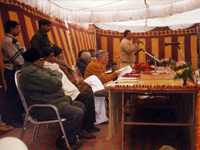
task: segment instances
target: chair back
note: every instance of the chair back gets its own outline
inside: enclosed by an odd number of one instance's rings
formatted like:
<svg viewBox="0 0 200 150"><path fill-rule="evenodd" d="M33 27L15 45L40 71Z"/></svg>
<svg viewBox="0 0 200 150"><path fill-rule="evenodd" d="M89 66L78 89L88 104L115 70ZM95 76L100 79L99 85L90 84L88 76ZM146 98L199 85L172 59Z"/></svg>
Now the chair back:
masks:
<svg viewBox="0 0 200 150"><path fill-rule="evenodd" d="M15 72L15 83L19 94L23 105L24 107L25 112L27 113L28 111L28 107L23 94L20 86L19 79L19 78L21 74L21 70L19 70Z"/></svg>
<svg viewBox="0 0 200 150"><path fill-rule="evenodd" d="M82 77L81 73L78 67L75 65L74 67L74 71L77 75L78 77Z"/></svg>
<svg viewBox="0 0 200 150"><path fill-rule="evenodd" d="M21 70L19 70L15 72L15 83L19 94L25 110L26 115L22 131L20 138L22 141L24 134L24 133L26 129L26 125L28 120L33 123L35 124L35 126L32 139L33 141L35 137L37 137L38 132L40 123L41 124L47 124L52 123L59 122L61 129L62 132L67 146L69 150L71 150L71 148L68 142L62 122L62 121L66 121L66 118L61 118L57 108L56 106L49 104L35 104L31 106L28 108L26 101L20 86L19 78L21 74ZM40 122L38 118L38 117L35 119L32 118L29 112L34 107L48 107L54 109L56 116L57 116L55 120L55 117L44 117Z"/></svg>

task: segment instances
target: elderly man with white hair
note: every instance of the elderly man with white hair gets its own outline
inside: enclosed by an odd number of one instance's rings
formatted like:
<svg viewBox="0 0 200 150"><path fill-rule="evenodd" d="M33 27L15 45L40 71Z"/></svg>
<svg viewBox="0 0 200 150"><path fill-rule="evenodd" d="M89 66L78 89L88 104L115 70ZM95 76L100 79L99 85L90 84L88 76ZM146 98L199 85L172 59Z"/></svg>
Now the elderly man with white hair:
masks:
<svg viewBox="0 0 200 150"><path fill-rule="evenodd" d="M103 84L107 83L107 82L111 81L117 77L121 72L122 71L116 71L113 73L109 74L105 74L105 67L107 64L109 59L108 54L108 52L104 50L99 50L96 54L96 58L88 65L85 71L84 78L85 79L91 76L92 75L93 75L97 76L102 83Z"/></svg>
<svg viewBox="0 0 200 150"><path fill-rule="evenodd" d="M79 69L80 73L81 73L82 77L84 77L84 73L87 66L91 61L92 57L90 53L91 52L86 51L82 53L80 59L79 58L76 64L76 65Z"/></svg>
<svg viewBox="0 0 200 150"><path fill-rule="evenodd" d="M113 73L109 74L105 74L105 67L107 64L109 59L108 58L108 52L104 50L99 50L96 54L96 58L93 59L93 62L89 63L85 71L84 78L85 80L83 81L87 82L87 79L92 76L94 76L94 75L98 77L102 84L106 83L116 78L121 72L122 71L117 71ZM95 111L100 112L105 112L105 107L96 107L97 106L99 105L100 106L99 104L95 104L95 105ZM95 103L103 103L104 100L96 100L95 98ZM99 97L102 99L103 99L103 97Z"/></svg>

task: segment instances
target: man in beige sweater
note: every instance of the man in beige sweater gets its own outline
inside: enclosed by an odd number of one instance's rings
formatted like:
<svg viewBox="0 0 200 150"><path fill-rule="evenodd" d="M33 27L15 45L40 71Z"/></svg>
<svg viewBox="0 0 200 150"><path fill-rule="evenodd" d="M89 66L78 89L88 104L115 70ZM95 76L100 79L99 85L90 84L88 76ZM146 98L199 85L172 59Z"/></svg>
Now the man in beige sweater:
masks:
<svg viewBox="0 0 200 150"><path fill-rule="evenodd" d="M135 65L136 58L134 54L134 51L135 53L138 49L138 46L141 41L139 40L137 40L135 44L131 44L133 43L130 41L132 38L131 31L129 30L125 30L124 33L124 37L120 44L119 51L119 56L120 68L122 68L128 66L134 67Z"/></svg>

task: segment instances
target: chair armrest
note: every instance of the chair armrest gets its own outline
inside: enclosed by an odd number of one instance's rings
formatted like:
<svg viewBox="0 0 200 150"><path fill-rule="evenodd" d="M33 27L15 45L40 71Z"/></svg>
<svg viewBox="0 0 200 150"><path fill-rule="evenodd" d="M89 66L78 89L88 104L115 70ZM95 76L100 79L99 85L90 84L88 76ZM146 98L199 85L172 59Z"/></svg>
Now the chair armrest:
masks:
<svg viewBox="0 0 200 150"><path fill-rule="evenodd" d="M99 90L93 93L95 95L93 96L100 97L108 97L109 96L108 91L108 90L102 89L103 90Z"/></svg>
<svg viewBox="0 0 200 150"><path fill-rule="evenodd" d="M32 108L37 107L50 107L50 108L54 109L55 112L57 116L58 120L62 120L61 119L60 115L56 106L49 104L33 104L35 105L31 105L28 109L28 114Z"/></svg>

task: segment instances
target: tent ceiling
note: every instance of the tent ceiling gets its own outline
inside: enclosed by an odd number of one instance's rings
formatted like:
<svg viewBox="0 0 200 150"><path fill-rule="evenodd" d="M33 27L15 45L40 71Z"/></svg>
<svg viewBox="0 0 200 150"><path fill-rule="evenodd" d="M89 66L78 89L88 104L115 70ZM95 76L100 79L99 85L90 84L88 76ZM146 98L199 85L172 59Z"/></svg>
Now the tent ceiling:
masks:
<svg viewBox="0 0 200 150"><path fill-rule="evenodd" d="M148 6L151 7L151 6L155 6L172 3L179 1L182 1L180 0L48 0L58 5L63 8L70 10L74 10L78 11L82 10L91 11L102 11L125 10L129 10L145 8Z"/></svg>
<svg viewBox="0 0 200 150"><path fill-rule="evenodd" d="M134 32L144 32L149 30L157 26L176 26L176 28L172 27L174 29L185 28L195 23L200 23L200 0L16 0L36 8L41 11L52 16L74 23L81 26L85 26L89 23L93 23L100 28L107 30L112 30L122 32L123 28L132 28L138 30Z"/></svg>

